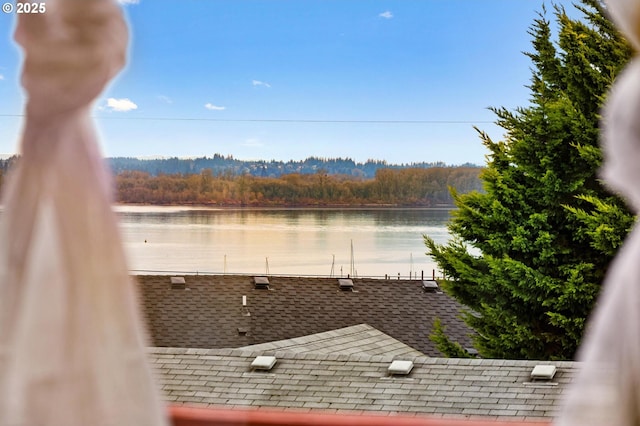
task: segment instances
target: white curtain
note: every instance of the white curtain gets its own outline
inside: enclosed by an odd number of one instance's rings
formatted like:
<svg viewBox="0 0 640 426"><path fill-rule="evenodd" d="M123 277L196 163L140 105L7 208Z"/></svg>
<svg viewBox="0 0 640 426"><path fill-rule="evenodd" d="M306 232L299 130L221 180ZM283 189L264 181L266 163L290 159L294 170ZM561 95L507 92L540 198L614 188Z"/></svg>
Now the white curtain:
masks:
<svg viewBox="0 0 640 426"><path fill-rule="evenodd" d="M0 425L166 425L165 413L146 362L146 343L133 284L129 276L115 217L111 210L111 182L96 141L96 134L90 116L91 103L125 64L128 33L119 5L113 0L48 0L43 14L18 15L15 38L23 50L22 84L27 94L26 115L20 147L21 158L4 191L0 232Z"/></svg>
<svg viewBox="0 0 640 426"><path fill-rule="evenodd" d="M579 352L579 359L582 363L579 375L569 391L561 413L555 424L559 426L599 426L606 425L625 426L640 425L640 229L636 226L615 259L605 281L603 291L589 324L584 342ZM640 61L637 57L628 66L613 86L603 113L603 149L605 157L603 176L610 186L625 196L637 213L640 209ZM640 0L606 0L608 12L636 49L640 49Z"/></svg>

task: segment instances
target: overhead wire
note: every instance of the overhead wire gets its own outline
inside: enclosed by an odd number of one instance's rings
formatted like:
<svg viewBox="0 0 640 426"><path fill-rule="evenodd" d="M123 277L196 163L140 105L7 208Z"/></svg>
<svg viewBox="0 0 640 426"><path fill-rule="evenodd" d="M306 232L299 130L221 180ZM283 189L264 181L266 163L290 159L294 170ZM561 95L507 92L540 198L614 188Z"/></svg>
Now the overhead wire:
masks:
<svg viewBox="0 0 640 426"><path fill-rule="evenodd" d="M480 120L348 120L326 119L235 119L213 118L175 117L121 117L93 116L94 119L101 120L151 121L199 121L229 123L294 123L327 124L489 124L494 121ZM24 114L0 114L0 117L24 117Z"/></svg>

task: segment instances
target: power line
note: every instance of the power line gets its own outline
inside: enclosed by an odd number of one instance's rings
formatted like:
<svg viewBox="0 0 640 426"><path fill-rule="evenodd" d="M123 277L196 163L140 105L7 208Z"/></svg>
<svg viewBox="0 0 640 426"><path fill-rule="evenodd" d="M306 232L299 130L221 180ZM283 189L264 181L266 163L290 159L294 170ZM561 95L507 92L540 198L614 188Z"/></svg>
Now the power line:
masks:
<svg viewBox="0 0 640 426"><path fill-rule="evenodd" d="M116 117L94 116L92 118L99 120L114 120L137 121L196 121L209 122L232 123L294 123L327 124L488 124L495 123L492 121L480 120L476 121L468 120L341 120L319 119L231 119L209 118L161 117ZM21 118L26 116L23 114L0 114L0 117L8 117Z"/></svg>

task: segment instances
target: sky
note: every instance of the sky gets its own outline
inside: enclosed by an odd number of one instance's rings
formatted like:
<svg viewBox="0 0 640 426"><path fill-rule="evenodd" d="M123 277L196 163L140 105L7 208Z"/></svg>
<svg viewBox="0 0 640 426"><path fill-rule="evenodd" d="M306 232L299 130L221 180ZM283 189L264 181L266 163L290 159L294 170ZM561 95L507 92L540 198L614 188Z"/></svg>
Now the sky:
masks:
<svg viewBox="0 0 640 426"><path fill-rule="evenodd" d="M156 157L198 157L219 154L245 160L299 160L312 156L330 158L350 158L361 163L372 158L395 163L432 162L485 164L486 153L474 125L498 141L503 134L488 106L514 108L528 105L531 61L521 52L531 51L531 37L527 31L542 8L542 0L178 0L120 0L131 29L128 66L95 102L93 112L105 156ZM0 12L0 154L17 153L25 96L19 84L21 53L12 38L16 14ZM556 0L575 16L570 0Z"/></svg>

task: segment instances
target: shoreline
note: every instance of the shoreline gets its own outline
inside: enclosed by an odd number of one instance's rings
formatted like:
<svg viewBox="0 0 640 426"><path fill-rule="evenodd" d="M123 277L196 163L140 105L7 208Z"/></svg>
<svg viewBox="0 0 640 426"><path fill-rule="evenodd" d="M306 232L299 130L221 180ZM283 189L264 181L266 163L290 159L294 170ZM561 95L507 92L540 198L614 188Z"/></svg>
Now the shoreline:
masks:
<svg viewBox="0 0 640 426"><path fill-rule="evenodd" d="M251 205L247 206L231 205L203 204L190 203L174 204L169 203L165 204L139 203L121 203L117 202L112 204L115 207L161 207L174 208L179 207L197 209L226 210L452 210L458 208L454 205L446 205L428 206L412 205L408 206L389 204L337 205L276 205L272 206L268 205Z"/></svg>
<svg viewBox="0 0 640 426"><path fill-rule="evenodd" d="M445 279L441 275L433 274L417 275L413 277L392 275L382 276L357 276L351 277L347 275L343 276L315 275L289 274L271 274L257 273L253 274L245 272L237 273L228 273L207 271L200 273L197 271L193 272L183 271L162 271L140 270L141 271L129 270L129 276L133 278L142 277L146 279L157 278L183 277L212 278L231 280L235 279L243 281L248 280L252 282L255 277L265 277L269 279L300 280L314 280L321 281L349 279L355 282L376 282L405 283L427 281L440 281Z"/></svg>

